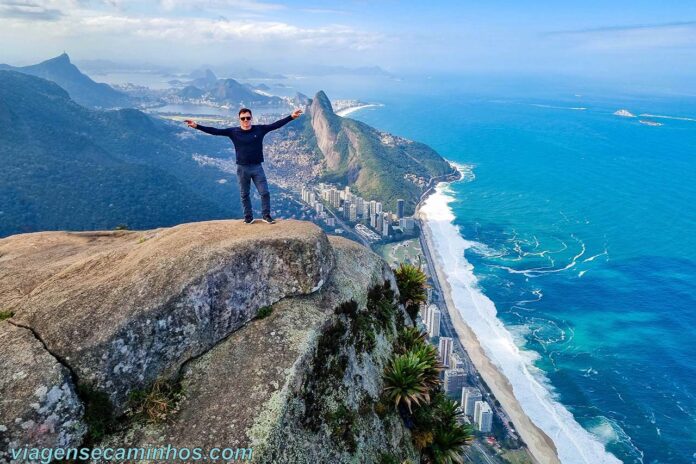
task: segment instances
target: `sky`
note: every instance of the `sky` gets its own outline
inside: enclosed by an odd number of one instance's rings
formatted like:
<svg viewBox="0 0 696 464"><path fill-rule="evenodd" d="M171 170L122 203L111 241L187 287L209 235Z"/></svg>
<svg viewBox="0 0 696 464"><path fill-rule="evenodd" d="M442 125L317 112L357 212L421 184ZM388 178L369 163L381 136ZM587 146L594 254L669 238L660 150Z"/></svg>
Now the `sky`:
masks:
<svg viewBox="0 0 696 464"><path fill-rule="evenodd" d="M202 66L246 65L272 72L303 73L322 65L355 67L378 66L396 74L476 74L575 75L602 79L680 82L688 87L696 81L696 1L688 0L523 1L446 1L346 0L341 2L249 0L0 0L0 62L16 65L31 64L66 52L74 60L105 59L118 62L138 62L192 69Z"/></svg>

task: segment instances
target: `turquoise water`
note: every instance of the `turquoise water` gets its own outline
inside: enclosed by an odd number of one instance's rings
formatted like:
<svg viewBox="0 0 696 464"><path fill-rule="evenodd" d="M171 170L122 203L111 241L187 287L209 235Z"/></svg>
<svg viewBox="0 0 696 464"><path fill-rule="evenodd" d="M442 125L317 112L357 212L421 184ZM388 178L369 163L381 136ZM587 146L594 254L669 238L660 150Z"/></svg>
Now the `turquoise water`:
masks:
<svg viewBox="0 0 696 464"><path fill-rule="evenodd" d="M473 167L473 180L451 184L452 207L462 237L479 244L465 251L482 291L494 302L500 318L522 346L540 353L535 364L545 372L556 399L615 456L627 463L696 463L696 169L696 121L649 117L623 118L611 114L622 107L637 115L641 113L696 119L696 100L622 96L576 96L572 91L539 98L495 96L390 94L372 98L386 106L363 110L350 115L378 128L429 144L447 159ZM660 128L641 124L638 119L662 122Z"/></svg>

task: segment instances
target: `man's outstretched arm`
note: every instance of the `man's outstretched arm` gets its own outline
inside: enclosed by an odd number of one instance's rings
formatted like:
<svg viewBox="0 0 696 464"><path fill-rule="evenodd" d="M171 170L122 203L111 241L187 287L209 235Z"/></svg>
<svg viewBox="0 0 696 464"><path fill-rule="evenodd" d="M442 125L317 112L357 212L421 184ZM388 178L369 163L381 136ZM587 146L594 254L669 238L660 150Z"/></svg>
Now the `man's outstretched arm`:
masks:
<svg viewBox="0 0 696 464"><path fill-rule="evenodd" d="M302 110L297 109L289 116L272 123L264 126L264 128L267 132L278 129L288 123L297 118L302 114Z"/></svg>
<svg viewBox="0 0 696 464"><path fill-rule="evenodd" d="M221 129L210 127L199 125L195 121L191 120L185 120L184 122L190 127L197 129L209 134L214 135L229 135L229 128Z"/></svg>

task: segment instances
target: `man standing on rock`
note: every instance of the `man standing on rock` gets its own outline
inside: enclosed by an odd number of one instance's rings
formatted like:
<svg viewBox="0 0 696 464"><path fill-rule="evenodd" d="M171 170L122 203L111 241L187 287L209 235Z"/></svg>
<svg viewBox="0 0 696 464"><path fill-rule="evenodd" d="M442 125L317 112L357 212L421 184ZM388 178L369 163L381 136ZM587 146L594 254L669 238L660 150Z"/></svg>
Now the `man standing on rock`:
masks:
<svg viewBox="0 0 696 464"><path fill-rule="evenodd" d="M221 129L199 125L194 120L185 120L188 126L212 135L228 136L232 141L236 152L237 174L239 184L241 201L244 209L244 224L250 224L254 222L250 196L250 184L252 180L261 197L262 205L262 219L266 222L271 224L275 223L270 213L270 194L265 173L261 164L264 160L263 155L263 138L269 132L283 126L301 115L302 111L298 109L288 116L271 124L263 125L252 125L252 113L250 109L242 108L238 114L240 121L240 127L233 127Z"/></svg>

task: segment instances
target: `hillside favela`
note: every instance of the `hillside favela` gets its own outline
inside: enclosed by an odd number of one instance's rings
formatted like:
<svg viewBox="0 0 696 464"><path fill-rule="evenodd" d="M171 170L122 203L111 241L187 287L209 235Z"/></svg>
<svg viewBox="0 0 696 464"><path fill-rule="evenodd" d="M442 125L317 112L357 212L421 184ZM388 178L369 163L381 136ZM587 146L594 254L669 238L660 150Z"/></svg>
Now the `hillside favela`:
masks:
<svg viewBox="0 0 696 464"><path fill-rule="evenodd" d="M200 1L0 1L0 329L0 463L200 463L345 464L696 464L696 443L696 123L696 6L681 2L572 2L552 7L534 2L348 3Z"/></svg>

